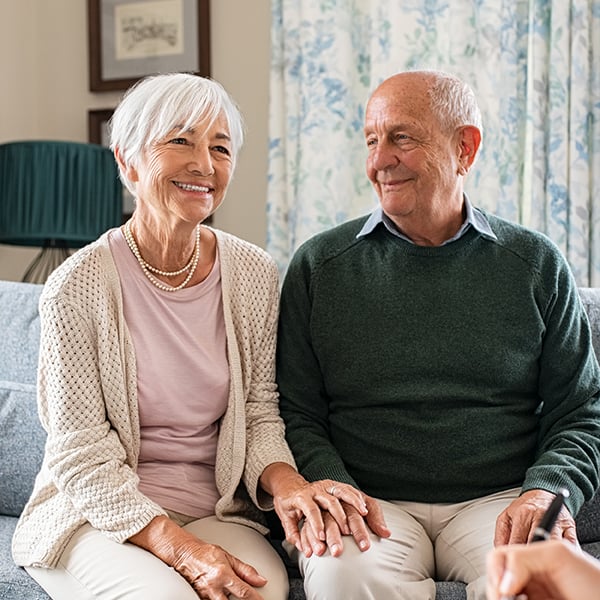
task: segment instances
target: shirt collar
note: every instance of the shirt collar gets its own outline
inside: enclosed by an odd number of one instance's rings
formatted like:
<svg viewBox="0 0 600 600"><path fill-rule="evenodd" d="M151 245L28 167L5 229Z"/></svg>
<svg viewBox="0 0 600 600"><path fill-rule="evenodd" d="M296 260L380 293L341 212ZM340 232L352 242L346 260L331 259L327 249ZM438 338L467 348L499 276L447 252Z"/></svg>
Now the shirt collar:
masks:
<svg viewBox="0 0 600 600"><path fill-rule="evenodd" d="M487 219L481 211L473 206L466 195L464 195L466 217L463 223L455 235L445 241L440 245L445 245L462 237L471 226L483 236L492 240L497 240L497 236L493 232ZM371 214L357 235L357 238L363 237L373 232L376 227L381 223L394 235L414 244L410 239L399 231L394 223L383 211L379 205Z"/></svg>

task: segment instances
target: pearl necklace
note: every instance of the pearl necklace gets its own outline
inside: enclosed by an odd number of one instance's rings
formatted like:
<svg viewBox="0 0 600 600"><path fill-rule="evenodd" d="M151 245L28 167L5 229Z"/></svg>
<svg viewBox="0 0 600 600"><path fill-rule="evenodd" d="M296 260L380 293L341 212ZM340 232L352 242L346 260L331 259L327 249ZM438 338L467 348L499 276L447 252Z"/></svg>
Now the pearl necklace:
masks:
<svg viewBox="0 0 600 600"><path fill-rule="evenodd" d="M193 254L188 264L181 269L171 272L158 269L149 264L142 256L136 243L131 230L131 221L127 221L124 227L124 236L129 247L141 267L143 272L149 281L156 287L164 291L173 292L183 289L190 281L196 270L200 256L200 226L196 226L195 245ZM175 287L165 284L156 278L152 273L167 277L173 277L182 274L187 271L189 271L185 279L182 283Z"/></svg>

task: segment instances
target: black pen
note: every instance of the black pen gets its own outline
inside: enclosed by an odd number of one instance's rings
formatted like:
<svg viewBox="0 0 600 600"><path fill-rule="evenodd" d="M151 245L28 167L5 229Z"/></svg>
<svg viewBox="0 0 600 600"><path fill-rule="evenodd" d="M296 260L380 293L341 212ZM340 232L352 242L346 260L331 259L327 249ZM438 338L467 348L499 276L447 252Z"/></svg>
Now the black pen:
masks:
<svg viewBox="0 0 600 600"><path fill-rule="evenodd" d="M548 508L543 515L539 523L535 529L531 541L532 543L547 540L551 537L551 532L554 526L565 501L569 496L568 490L563 488L564 489L559 490ZM522 596L509 596L505 595L501 596L500 600L519 600Z"/></svg>
<svg viewBox="0 0 600 600"><path fill-rule="evenodd" d="M567 489L561 489L558 492L537 526L532 537L531 542L543 541L549 539L552 531L565 500L569 497L569 493Z"/></svg>

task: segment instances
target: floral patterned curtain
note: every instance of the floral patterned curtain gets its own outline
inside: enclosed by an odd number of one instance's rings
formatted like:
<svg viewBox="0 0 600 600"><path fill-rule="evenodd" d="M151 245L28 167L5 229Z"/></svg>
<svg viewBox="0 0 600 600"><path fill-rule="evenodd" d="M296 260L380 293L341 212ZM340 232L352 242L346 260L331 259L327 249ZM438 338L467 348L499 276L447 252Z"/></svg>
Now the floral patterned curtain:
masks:
<svg viewBox="0 0 600 600"><path fill-rule="evenodd" d="M474 88L483 111L484 127L481 153L467 180L467 192L475 205L548 234L565 254L580 286L600 286L600 23L600 0L452 0L276 0L272 0L272 45L267 248L284 272L294 250L311 235L373 209L377 202L365 174L366 149L362 132L364 107L369 94L381 80L398 71L415 68L437 68L457 74Z"/></svg>

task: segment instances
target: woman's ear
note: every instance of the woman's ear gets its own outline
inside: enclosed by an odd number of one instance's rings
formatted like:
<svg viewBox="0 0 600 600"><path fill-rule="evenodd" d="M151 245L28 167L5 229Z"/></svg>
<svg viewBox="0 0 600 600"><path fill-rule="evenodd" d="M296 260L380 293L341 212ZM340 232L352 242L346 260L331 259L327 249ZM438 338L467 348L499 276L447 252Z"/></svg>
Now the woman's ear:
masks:
<svg viewBox="0 0 600 600"><path fill-rule="evenodd" d="M475 160L481 141L481 133L478 127L467 125L462 127L458 130L459 140L459 153L458 160L459 164L458 173L464 176L469 171Z"/></svg>
<svg viewBox="0 0 600 600"><path fill-rule="evenodd" d="M132 165L126 164L124 160L121 152L119 147L115 147L114 153L115 159L121 171L127 180L133 182L138 182L138 176L136 168Z"/></svg>

